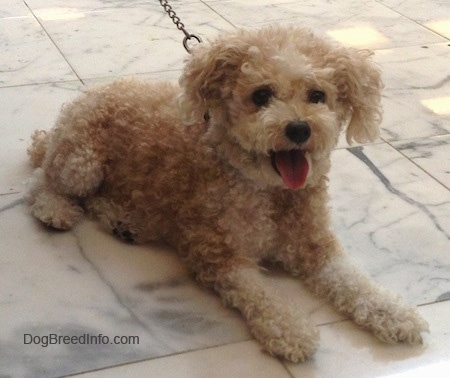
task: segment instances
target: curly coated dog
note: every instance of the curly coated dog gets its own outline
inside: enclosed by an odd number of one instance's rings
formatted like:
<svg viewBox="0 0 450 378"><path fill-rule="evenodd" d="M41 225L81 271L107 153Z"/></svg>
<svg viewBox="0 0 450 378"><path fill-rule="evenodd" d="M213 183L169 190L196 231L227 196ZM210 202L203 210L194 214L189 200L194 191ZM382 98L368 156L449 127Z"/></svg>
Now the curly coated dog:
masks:
<svg viewBox="0 0 450 378"><path fill-rule="evenodd" d="M165 241L176 248L200 283L214 288L228 305L238 308L254 336L270 354L295 362L304 361L317 350L318 332L305 316L266 285L260 265L265 260L282 265L287 272L300 278L312 292L329 300L337 310L353 319L358 325L371 331L382 341L420 343L428 325L415 311L395 296L380 288L351 264L331 228L328 206L327 184L331 153L343 129L348 141L373 141L377 136L381 119L380 94L382 87L379 70L370 59L371 52L342 47L316 36L311 31L292 27L269 26L258 30L239 30L197 47L187 61L178 86L170 83L153 84L126 79L90 90L63 108L54 128L49 132L37 131L28 152L36 169L28 198L33 216L55 229L70 229L85 212L95 217L113 233L130 242Z"/></svg>

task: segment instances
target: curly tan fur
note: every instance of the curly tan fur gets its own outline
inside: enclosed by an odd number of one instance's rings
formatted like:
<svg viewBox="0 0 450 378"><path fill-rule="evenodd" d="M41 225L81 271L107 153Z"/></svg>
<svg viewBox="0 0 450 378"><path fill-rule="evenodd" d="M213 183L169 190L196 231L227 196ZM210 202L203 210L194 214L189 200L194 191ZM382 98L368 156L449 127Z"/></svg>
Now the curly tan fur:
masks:
<svg viewBox="0 0 450 378"><path fill-rule="evenodd" d="M370 60L370 53L337 46L303 29L273 26L254 31L240 30L219 38L208 46L199 45L188 60L178 86L167 83L153 84L132 80L122 80L90 90L63 108L55 126L50 132L36 131L29 153L36 170L28 198L33 215L49 226L60 229L72 228L84 212L96 217L112 232L125 240L139 242L162 240L176 247L200 283L215 288L228 304L239 309L254 335L271 354L296 362L308 359L318 347L318 333L305 317L264 284L259 265L264 259L281 263L287 271L302 278L312 291L329 299L334 306L384 341L419 342L427 326L415 311L378 287L351 266L331 229L328 211L327 177L330 166L330 154L342 130L346 131L348 140L364 141L376 139L381 118L380 95L382 84L379 71Z"/></svg>

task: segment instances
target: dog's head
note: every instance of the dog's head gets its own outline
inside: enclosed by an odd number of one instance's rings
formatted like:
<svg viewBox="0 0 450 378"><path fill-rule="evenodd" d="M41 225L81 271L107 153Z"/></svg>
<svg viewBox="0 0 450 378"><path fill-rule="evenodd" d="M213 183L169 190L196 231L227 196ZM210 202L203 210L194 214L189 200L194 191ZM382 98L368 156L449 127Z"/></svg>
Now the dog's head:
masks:
<svg viewBox="0 0 450 378"><path fill-rule="evenodd" d="M348 141L366 142L376 139L381 118L380 93L382 86L379 71L369 59L371 53L342 47L317 37L307 30L290 27L271 26L255 31L242 30L223 36L208 46L200 45L193 52L187 63L180 82L182 88L181 107L187 122L201 122L207 113L209 119L209 135L217 145L217 149L242 173L264 186L273 185L295 189L314 184L321 177L327 173L329 166L329 154L337 142L340 131L345 128Z"/></svg>

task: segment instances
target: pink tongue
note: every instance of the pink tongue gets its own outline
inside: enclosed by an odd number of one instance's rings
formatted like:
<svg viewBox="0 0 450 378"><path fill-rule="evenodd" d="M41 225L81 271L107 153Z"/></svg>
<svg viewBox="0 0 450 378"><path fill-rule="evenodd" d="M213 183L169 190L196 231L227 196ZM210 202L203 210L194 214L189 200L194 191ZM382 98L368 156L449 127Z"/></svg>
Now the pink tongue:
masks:
<svg viewBox="0 0 450 378"><path fill-rule="evenodd" d="M308 173L309 169L309 165L307 160L303 152L299 150L291 150L289 151L281 151L275 153L275 164L283 180L287 187L291 189L297 189L305 183Z"/></svg>

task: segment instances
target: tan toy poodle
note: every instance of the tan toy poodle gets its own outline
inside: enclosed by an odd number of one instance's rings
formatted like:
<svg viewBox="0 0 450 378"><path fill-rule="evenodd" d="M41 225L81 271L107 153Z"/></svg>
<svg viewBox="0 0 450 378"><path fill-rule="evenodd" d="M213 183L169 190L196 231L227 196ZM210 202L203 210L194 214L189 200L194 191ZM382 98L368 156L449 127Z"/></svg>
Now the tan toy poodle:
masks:
<svg viewBox="0 0 450 378"><path fill-rule="evenodd" d="M415 310L375 284L351 264L331 228L328 205L327 184L331 153L343 128L349 141L365 142L376 139L381 118L380 93L382 86L379 71L370 59L370 52L341 47L316 36L310 31L292 27L269 26L258 30L239 30L197 47L187 61L178 86L170 83L153 84L132 80L123 80L90 90L63 108L54 128L50 132L36 131L28 152L36 169L28 199L34 216L50 227L63 230L71 228L85 212L95 217L113 233L125 240L137 242L164 241L176 248L200 283L215 289L227 304L240 310L254 336L270 354L295 362L304 361L317 350L318 332L301 311L288 303L262 279L261 263L266 260L281 264L287 272L300 278L316 295L327 298L336 309L385 342L420 343L428 325Z"/></svg>

